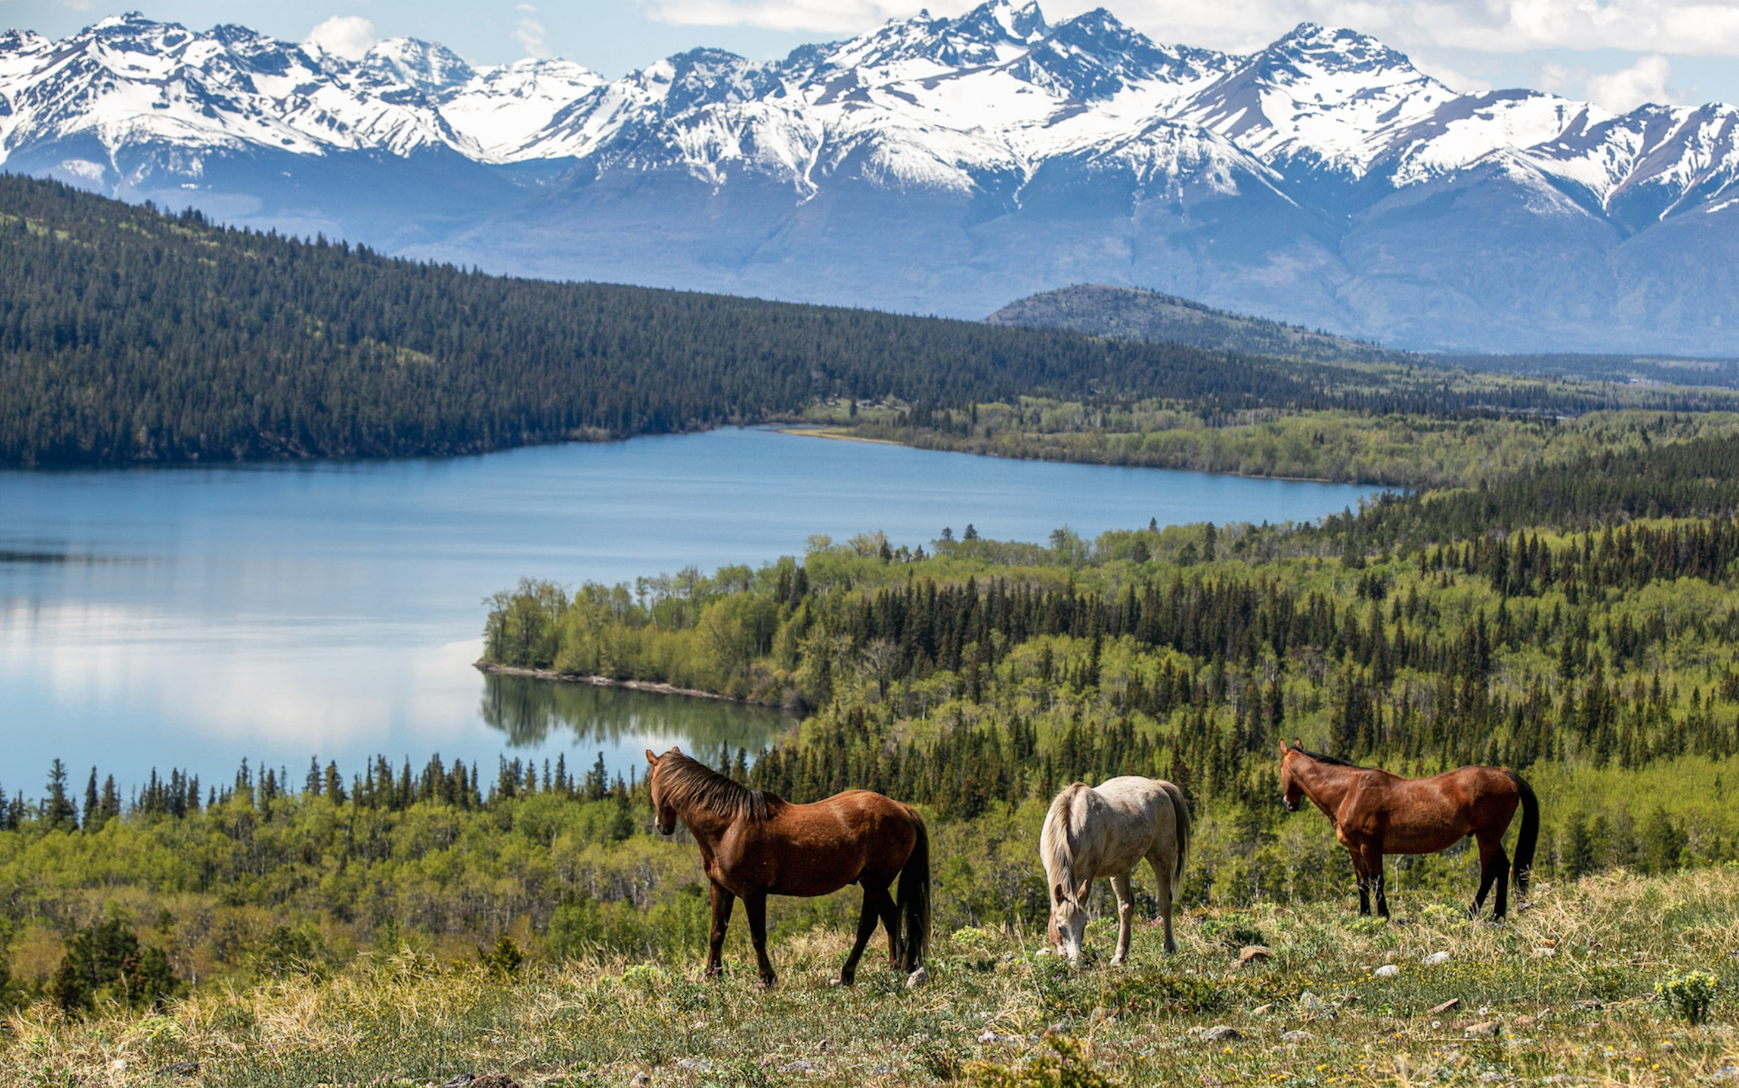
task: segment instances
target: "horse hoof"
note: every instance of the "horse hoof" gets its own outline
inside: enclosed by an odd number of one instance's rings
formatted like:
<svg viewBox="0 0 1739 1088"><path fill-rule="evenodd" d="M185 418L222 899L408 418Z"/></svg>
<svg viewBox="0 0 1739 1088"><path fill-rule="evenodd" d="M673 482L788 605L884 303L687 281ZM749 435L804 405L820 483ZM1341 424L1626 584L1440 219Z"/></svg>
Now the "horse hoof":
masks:
<svg viewBox="0 0 1739 1088"><path fill-rule="evenodd" d="M1115 967L1121 967L1125 962L1125 957L1121 956L1114 956L1110 962L1110 966Z"/></svg>
<svg viewBox="0 0 1739 1088"><path fill-rule="evenodd" d="M777 981L775 976L762 976L758 982L759 988L766 990L773 989Z"/></svg>
<svg viewBox="0 0 1739 1088"><path fill-rule="evenodd" d="M832 979L829 983L830 987L849 987L854 986L854 978L842 976Z"/></svg>
<svg viewBox="0 0 1739 1088"><path fill-rule="evenodd" d="M908 975L905 984L906 989L918 989L925 985L929 980L928 972L923 966L919 966Z"/></svg>

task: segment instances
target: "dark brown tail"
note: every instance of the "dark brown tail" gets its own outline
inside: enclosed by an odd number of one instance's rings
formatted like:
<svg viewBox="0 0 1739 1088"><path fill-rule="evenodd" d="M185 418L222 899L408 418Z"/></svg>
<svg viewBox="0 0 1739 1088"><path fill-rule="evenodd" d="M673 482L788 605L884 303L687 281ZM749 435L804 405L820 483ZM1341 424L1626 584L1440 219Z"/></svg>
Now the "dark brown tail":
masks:
<svg viewBox="0 0 1739 1088"><path fill-rule="evenodd" d="M904 969L908 974L919 969L931 935L931 883L927 829L921 817L914 811L912 815L916 836L914 846L900 874L897 896L897 907L903 921L902 947L905 959Z"/></svg>
<svg viewBox="0 0 1739 1088"><path fill-rule="evenodd" d="M1530 785L1514 771L1506 771L1519 790L1522 812L1522 821L1518 834L1512 866L1513 884L1518 896L1526 896L1537 842L1540 822L1538 801Z"/></svg>
<svg viewBox="0 0 1739 1088"><path fill-rule="evenodd" d="M1177 846L1177 855L1172 886L1172 897L1175 902L1185 865L1191 826L1191 816L1189 808L1179 788L1170 782L1159 781L1159 784L1171 798L1176 818L1175 823L1175 831Z"/></svg>

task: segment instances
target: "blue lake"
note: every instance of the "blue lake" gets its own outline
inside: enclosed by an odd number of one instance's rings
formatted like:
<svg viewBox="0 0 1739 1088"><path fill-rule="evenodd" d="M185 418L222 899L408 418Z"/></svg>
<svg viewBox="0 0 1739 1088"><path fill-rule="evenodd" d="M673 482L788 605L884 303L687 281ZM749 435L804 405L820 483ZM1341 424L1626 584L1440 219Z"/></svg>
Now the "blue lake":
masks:
<svg viewBox="0 0 1739 1088"><path fill-rule="evenodd" d="M617 443L546 446L459 459L0 474L0 787L39 796L50 759L65 759L80 787L93 764L125 786L177 766L213 782L228 780L240 762L286 767L298 782L312 757L335 759L348 778L377 753L420 766L433 752L493 767L501 754L590 765L601 751L612 770L627 768L645 746L716 750L721 742L756 749L790 726L781 715L713 701L485 678L475 670L486 597L530 575L573 585L802 554L805 537L884 530L894 544L919 545L971 523L985 537L1039 541L1064 524L1085 536L1149 523L1310 520L1355 504L1368 488L1178 472L1015 461L735 429Z"/></svg>

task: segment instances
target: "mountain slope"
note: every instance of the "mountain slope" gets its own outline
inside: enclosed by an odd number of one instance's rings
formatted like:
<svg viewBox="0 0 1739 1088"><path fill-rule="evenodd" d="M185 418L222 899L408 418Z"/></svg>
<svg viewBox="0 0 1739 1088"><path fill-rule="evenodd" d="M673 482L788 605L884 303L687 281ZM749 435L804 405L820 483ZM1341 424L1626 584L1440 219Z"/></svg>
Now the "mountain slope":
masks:
<svg viewBox="0 0 1739 1088"><path fill-rule="evenodd" d="M969 317L1070 282L1137 285L1411 348L1495 350L1650 350L1726 354L1739 309L1730 271L1739 264L1739 112L1729 106L1644 106L1626 115L1525 89L1462 96L1416 69L1404 55L1359 32L1305 23L1258 53L1240 56L1149 40L1101 9L1052 24L1036 4L991 0L957 18L917 15L847 41L803 47L774 62L700 48L611 81L562 60L476 68L438 44L393 38L354 62L228 25L203 33L133 15L109 18L58 43L24 31L0 37L0 166L132 199L195 206L230 223L355 239L401 254L555 278L606 279Z"/></svg>
<svg viewBox="0 0 1739 1088"><path fill-rule="evenodd" d="M1095 335L1160 342L1166 341L1213 349L1332 362L1420 362L1420 357L1372 344L1242 314L1219 310L1159 292L1101 285L1080 285L1019 299L985 318L985 323L1032 328L1064 328Z"/></svg>

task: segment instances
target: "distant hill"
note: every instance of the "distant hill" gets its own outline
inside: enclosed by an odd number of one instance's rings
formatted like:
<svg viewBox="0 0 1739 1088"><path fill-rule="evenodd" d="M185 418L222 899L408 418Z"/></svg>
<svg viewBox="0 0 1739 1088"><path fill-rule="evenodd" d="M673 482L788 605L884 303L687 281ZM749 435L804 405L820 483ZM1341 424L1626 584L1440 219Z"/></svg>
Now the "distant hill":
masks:
<svg viewBox="0 0 1739 1088"><path fill-rule="evenodd" d="M1739 388L1739 360L1690 358L1655 354L1449 354L1404 352L1373 343L1212 307L1156 291L1101 285L1080 285L1021 298L986 318L985 323L1017 327L1065 329L1105 337L1179 344L1251 355L1267 355L1321 362L1381 362L1547 378L1566 378L1592 381Z"/></svg>
<svg viewBox="0 0 1739 1088"><path fill-rule="evenodd" d="M1421 363L1420 356L1388 349L1381 345L1215 308L1182 298L1150 290L1090 284L1039 293L1009 304L985 319L988 324L1034 328L1059 328L1122 339L1175 342L1205 348L1324 361Z"/></svg>

